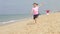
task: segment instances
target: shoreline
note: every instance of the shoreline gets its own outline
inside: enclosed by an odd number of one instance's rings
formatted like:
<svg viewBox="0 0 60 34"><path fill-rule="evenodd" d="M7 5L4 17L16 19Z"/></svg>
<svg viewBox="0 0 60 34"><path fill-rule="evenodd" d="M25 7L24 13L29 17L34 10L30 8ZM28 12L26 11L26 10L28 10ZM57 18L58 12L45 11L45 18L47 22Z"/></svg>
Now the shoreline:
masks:
<svg viewBox="0 0 60 34"><path fill-rule="evenodd" d="M27 17L22 19L16 20L12 20L5 22L0 22L0 26L2 26L10 24L17 22L23 21L29 19L33 18L31 17Z"/></svg>

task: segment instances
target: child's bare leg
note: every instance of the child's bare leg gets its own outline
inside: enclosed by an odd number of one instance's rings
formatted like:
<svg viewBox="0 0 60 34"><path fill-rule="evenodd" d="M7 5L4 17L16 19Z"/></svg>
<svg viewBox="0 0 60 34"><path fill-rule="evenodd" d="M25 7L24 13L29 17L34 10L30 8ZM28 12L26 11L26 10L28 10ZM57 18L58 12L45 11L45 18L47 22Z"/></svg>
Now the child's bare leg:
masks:
<svg viewBox="0 0 60 34"><path fill-rule="evenodd" d="M34 22L37 23L37 19L34 19Z"/></svg>
<svg viewBox="0 0 60 34"><path fill-rule="evenodd" d="M35 18L34 23L36 23L36 19Z"/></svg>

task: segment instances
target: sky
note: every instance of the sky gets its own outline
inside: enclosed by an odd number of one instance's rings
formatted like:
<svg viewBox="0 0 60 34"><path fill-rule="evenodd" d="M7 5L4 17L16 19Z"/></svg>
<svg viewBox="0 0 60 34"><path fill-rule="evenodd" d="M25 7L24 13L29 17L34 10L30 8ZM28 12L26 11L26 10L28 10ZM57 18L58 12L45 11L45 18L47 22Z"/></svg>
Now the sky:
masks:
<svg viewBox="0 0 60 34"><path fill-rule="evenodd" d="M36 2L37 3L39 4L44 3L44 6L40 7L39 11L40 9L40 11L47 10L48 10L48 9L53 11L54 10L60 10L60 0L0 0L0 14L25 14L26 12L26 14L31 12L32 6L32 4Z"/></svg>

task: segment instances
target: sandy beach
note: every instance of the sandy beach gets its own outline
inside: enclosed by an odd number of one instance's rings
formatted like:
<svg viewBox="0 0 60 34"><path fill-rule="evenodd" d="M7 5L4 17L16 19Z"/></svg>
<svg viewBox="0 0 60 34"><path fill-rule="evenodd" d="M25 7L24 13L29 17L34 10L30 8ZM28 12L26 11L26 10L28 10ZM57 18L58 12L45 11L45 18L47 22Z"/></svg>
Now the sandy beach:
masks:
<svg viewBox="0 0 60 34"><path fill-rule="evenodd" d="M60 13L53 13L49 15L42 15L38 17L37 22L39 23L33 23L33 19L24 19L24 20L13 23L1 26L0 27L0 34L60 34Z"/></svg>

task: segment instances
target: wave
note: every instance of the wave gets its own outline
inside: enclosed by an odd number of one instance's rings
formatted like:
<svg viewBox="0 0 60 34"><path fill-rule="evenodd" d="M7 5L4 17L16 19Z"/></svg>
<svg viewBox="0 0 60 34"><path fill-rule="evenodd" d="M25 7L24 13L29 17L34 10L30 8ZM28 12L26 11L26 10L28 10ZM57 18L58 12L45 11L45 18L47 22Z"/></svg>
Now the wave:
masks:
<svg viewBox="0 0 60 34"><path fill-rule="evenodd" d="M0 20L0 25L2 25L12 23L16 22L23 21L28 18L23 18L25 19L21 19L13 20L5 21L1 22ZM30 18L29 16L28 19Z"/></svg>
<svg viewBox="0 0 60 34"><path fill-rule="evenodd" d="M0 25L5 24L12 23L17 21L19 20L9 20L11 21L4 22L0 22Z"/></svg>

